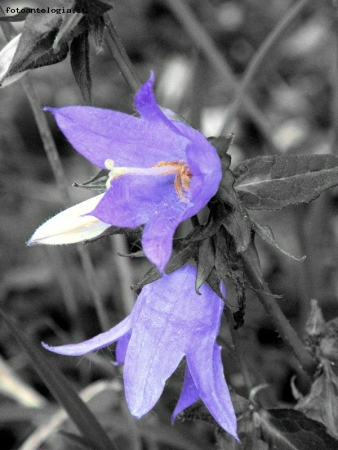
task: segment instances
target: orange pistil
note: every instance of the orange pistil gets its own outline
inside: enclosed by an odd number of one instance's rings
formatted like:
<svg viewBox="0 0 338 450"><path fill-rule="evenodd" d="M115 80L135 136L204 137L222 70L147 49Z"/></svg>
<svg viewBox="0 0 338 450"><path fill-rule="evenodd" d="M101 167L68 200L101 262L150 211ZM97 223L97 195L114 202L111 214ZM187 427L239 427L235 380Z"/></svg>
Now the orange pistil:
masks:
<svg viewBox="0 0 338 450"><path fill-rule="evenodd" d="M158 163L151 166L154 167L159 167L168 166L168 170L162 173L161 172L161 176L172 174L176 174L174 181L174 187L179 199L185 201L186 197L183 190L188 191L190 187L190 185L192 174L190 171L188 166L182 161L177 162L175 161L161 161Z"/></svg>

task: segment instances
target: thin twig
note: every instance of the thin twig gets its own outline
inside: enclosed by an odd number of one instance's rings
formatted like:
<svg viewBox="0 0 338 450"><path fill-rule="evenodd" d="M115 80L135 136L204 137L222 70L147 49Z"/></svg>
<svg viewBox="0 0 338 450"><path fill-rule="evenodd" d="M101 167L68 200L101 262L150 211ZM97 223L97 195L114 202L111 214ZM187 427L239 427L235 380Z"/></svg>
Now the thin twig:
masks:
<svg viewBox="0 0 338 450"><path fill-rule="evenodd" d="M248 89L252 81L258 70L269 53L292 22L299 14L309 1L310 0L298 0L290 9L266 38L251 60L243 76L240 86L239 86L235 100L230 109L220 133L222 135L227 135L232 130L233 122L237 115L248 92Z"/></svg>
<svg viewBox="0 0 338 450"><path fill-rule="evenodd" d="M131 62L127 53L116 30L108 13L106 15L106 23L108 34L106 38L106 43L110 52L113 56L120 70L126 81L133 93L136 93L139 89L142 83L132 63Z"/></svg>
<svg viewBox="0 0 338 450"><path fill-rule="evenodd" d="M123 311L125 315L129 315L132 309L135 302L135 295L131 288L133 282L131 266L129 258L121 257L119 255L124 255L129 253L127 242L127 237L124 235L114 235L110 238L112 239L113 253L113 259L117 274L120 282Z"/></svg>
<svg viewBox="0 0 338 450"><path fill-rule="evenodd" d="M194 42L204 55L207 60L212 64L226 80L227 88L237 94L239 91L239 84L232 70L227 63L223 55L218 49L208 33L198 21L189 7L184 1L170 0L163 0L170 9ZM279 150L271 137L271 131L273 128L267 119L250 98L246 97L244 101L246 109L242 112L247 114L256 125L264 136L271 152L279 154Z"/></svg>

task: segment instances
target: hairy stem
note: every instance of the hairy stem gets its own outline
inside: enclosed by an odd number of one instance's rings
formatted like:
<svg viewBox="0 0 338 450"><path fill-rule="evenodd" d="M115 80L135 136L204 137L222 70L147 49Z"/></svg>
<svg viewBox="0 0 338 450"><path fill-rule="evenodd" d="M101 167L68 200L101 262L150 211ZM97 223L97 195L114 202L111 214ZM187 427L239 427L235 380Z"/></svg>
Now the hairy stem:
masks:
<svg viewBox="0 0 338 450"><path fill-rule="evenodd" d="M306 373L313 377L317 369L319 362L306 348L289 322L280 308L276 300L271 293L268 286L265 282L260 287L260 283L254 272L250 269L249 265L245 263L245 272L250 283L256 290L256 294L259 300L262 304L267 314L272 321L284 342L290 346L302 367ZM245 255L243 255L244 263L245 261Z"/></svg>
<svg viewBox="0 0 338 450"><path fill-rule="evenodd" d="M235 352L238 362L247 390L249 396L253 388L253 386L250 373L247 366L245 359L241 350L239 331L234 329L234 320L231 312L229 308L225 307L223 313L227 320L233 343L234 349L235 347Z"/></svg>

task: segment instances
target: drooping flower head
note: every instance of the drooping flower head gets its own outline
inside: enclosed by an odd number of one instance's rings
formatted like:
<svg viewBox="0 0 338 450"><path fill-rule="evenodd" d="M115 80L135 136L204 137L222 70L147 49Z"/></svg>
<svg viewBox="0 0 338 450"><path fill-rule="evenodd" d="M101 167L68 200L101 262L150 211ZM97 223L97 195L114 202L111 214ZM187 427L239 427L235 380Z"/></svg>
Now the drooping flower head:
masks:
<svg viewBox="0 0 338 450"><path fill-rule="evenodd" d="M94 164L110 171L106 185L107 189L94 208L81 212L96 218L97 234L102 233L102 225L133 228L145 224L142 240L143 249L146 255L162 272L171 255L173 234L179 223L199 212L217 191L221 178L221 164L215 149L202 134L185 124L168 118L157 104L153 92L154 74L140 89L135 98L135 105L141 117L130 116L120 112L90 107L76 106L57 109L46 108L53 113L60 128L76 150ZM67 219L68 223L62 226L63 212L37 229L28 244L42 243L69 243L69 236L64 238L70 227L72 234L77 226L77 216L74 212L71 225L69 213ZM73 243L83 240L84 225L78 225L83 233L73 237ZM95 225L90 218L90 228L92 232ZM59 235L57 239L51 239L55 234Z"/></svg>
<svg viewBox="0 0 338 450"><path fill-rule="evenodd" d="M126 400L131 413L139 418L149 411L161 396L166 380L172 375L184 356L186 357L186 372L181 395L173 414L173 419L184 409L201 399L220 426L237 439L236 430L236 418L227 385L224 378L221 356L221 349L216 342L224 302L205 284L200 289L201 295L197 295L194 288L197 269L188 265L144 287L139 296L132 312L128 317L110 330L82 343L53 347L43 344L45 348L56 353L73 356L82 355L100 349L118 341L116 352L117 363L124 364L124 383Z"/></svg>

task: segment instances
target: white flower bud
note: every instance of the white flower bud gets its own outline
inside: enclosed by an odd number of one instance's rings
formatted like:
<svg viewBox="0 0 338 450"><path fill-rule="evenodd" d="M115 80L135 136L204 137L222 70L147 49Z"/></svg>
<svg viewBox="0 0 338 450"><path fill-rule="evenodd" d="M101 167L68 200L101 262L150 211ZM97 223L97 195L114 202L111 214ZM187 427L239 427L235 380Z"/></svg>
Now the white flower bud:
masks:
<svg viewBox="0 0 338 450"><path fill-rule="evenodd" d="M76 243L95 238L104 232L111 225L101 221L92 215L85 215L94 210L94 209L101 200L104 194L101 194L71 207L61 212L47 221L37 229L33 235L27 243L28 246L40 244L56 245Z"/></svg>

